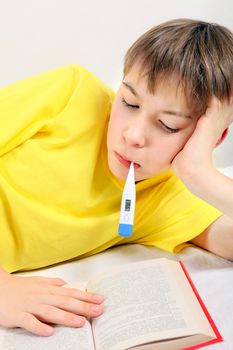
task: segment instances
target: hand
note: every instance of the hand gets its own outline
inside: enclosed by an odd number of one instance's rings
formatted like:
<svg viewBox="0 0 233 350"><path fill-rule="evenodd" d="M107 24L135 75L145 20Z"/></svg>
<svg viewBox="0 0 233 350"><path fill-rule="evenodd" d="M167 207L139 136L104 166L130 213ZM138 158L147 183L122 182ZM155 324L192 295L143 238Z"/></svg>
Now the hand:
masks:
<svg viewBox="0 0 233 350"><path fill-rule="evenodd" d="M53 327L45 323L58 324L75 327L82 327L85 322L85 318L96 317L103 313L103 308L101 304L103 297L75 289L64 287L65 282L59 278L27 277L12 275L5 272L1 271L0 278L0 325L6 327L21 327L35 334L43 336L48 336L53 334ZM95 310L96 306L98 310Z"/></svg>
<svg viewBox="0 0 233 350"><path fill-rule="evenodd" d="M211 101L204 115L200 117L193 133L183 148L174 159L172 163L172 167L174 171L188 187L191 187L192 182L196 176L203 176L207 177L209 172L213 170L212 157L213 150L224 131L233 121L233 98L230 103L224 102L220 102L215 96Z"/></svg>

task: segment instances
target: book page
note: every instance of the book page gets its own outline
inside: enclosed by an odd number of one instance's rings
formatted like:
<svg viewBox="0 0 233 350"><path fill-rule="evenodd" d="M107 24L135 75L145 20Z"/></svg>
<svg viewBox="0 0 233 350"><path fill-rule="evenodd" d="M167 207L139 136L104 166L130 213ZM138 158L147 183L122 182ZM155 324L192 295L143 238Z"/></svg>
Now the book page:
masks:
<svg viewBox="0 0 233 350"><path fill-rule="evenodd" d="M195 294L190 286L190 284L187 278L184 278L184 273L182 268L180 268L179 264L174 263L173 261L169 261L167 265L167 274L169 279L174 286L174 295L176 299L182 306L184 310L189 310L186 314L186 321L191 324L194 332L198 332L201 330L202 332L210 337L215 338L216 336L207 317L204 312Z"/></svg>
<svg viewBox="0 0 233 350"><path fill-rule="evenodd" d="M89 322L86 322L85 326L81 328L74 328L62 326L55 326L55 332L53 336L47 337L43 337L32 334L20 328L11 329L7 329L0 327L0 349L9 350L58 350L62 349L71 350L94 350L93 337L91 327Z"/></svg>
<svg viewBox="0 0 233 350"><path fill-rule="evenodd" d="M189 336L193 331L193 323L187 322L187 318L183 309L182 303L177 302L177 297L173 290L171 283L167 274L167 259L162 258L130 264L111 271L102 275L101 277L94 279L88 283L87 290L104 295L106 299L104 303L105 311L98 319L93 319L92 325L96 349L106 350L123 349L147 342L158 341L164 339L176 338L180 336ZM178 262L174 263L181 269Z"/></svg>

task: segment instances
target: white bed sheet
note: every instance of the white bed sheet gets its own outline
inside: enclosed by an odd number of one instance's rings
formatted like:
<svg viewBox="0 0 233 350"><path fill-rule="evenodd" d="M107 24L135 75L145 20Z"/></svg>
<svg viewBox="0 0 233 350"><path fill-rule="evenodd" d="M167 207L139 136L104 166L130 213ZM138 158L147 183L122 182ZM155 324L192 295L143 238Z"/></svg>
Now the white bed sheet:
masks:
<svg viewBox="0 0 233 350"><path fill-rule="evenodd" d="M98 273L115 266L135 261L161 257L167 257L173 259L181 259L184 263L192 278L200 294L220 332L224 339L223 343L208 346L208 349L215 350L233 350L233 263L196 247L186 247L180 254L174 255L167 253L156 248L134 244L132 245L126 245L110 249L97 255L80 260L63 264L33 272L23 274L25 275L32 275L55 276L63 278L67 283L72 284L82 283ZM29 350L36 350L55 349L55 346L48 346L50 342L54 344L56 333L53 340L47 338L43 348L37 336L33 342L33 336L24 332L13 330L8 330L0 328L0 349L8 350L12 349ZM62 347L58 343L56 349L74 349L71 347Z"/></svg>

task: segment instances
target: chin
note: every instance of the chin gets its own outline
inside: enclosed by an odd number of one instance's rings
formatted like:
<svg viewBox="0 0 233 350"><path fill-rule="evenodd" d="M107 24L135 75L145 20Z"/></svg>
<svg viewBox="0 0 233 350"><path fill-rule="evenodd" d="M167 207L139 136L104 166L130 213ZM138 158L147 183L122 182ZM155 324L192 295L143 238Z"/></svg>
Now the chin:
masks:
<svg viewBox="0 0 233 350"><path fill-rule="evenodd" d="M129 169L128 171L128 169L121 166L117 166L114 164L113 166L109 165L109 168L112 174L117 178L122 181L125 181L127 177ZM144 177L137 174L137 169L135 172L135 182L138 182L147 179L147 177Z"/></svg>
<svg viewBox="0 0 233 350"><path fill-rule="evenodd" d="M114 176L120 180L126 180L128 172L128 171L126 168L125 170L115 165L113 165L109 164L109 168L111 172Z"/></svg>

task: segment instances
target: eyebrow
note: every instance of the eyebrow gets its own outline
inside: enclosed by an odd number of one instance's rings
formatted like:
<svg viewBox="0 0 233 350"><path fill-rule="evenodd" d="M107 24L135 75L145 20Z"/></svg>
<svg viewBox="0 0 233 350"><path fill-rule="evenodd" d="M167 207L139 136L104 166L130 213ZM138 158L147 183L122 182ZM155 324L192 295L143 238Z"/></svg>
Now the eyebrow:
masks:
<svg viewBox="0 0 233 350"><path fill-rule="evenodd" d="M176 116L180 117L184 117L190 119L192 119L192 117L181 112L174 111L168 110L163 110L162 113L163 113ZM123 85L127 87L131 92L134 96L139 98L140 97L136 90L133 87L130 83L123 81Z"/></svg>
<svg viewBox="0 0 233 350"><path fill-rule="evenodd" d="M131 84L124 81L123 82L123 83L132 93L134 95L137 97L139 97L138 93L136 91L132 86L133 85L129 85Z"/></svg>

